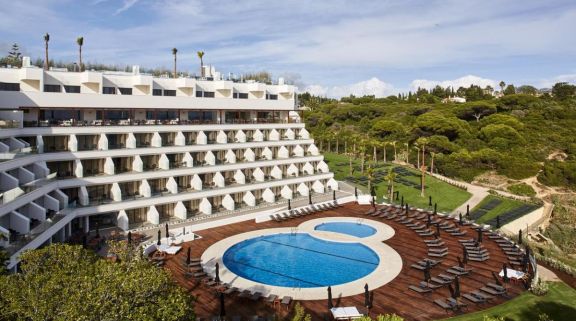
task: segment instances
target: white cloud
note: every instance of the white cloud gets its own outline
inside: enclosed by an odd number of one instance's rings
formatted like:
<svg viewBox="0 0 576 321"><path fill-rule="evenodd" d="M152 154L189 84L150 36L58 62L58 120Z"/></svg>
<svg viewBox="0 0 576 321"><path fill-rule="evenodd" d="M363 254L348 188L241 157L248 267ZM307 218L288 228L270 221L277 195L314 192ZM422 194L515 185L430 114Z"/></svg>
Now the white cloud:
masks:
<svg viewBox="0 0 576 321"><path fill-rule="evenodd" d="M561 82L565 82L569 83L576 84L576 73L574 74L567 74L559 75L550 79L543 79L539 81L536 85L540 88L551 88L555 84Z"/></svg>
<svg viewBox="0 0 576 321"><path fill-rule="evenodd" d="M442 81L434 80L418 79L411 82L410 87L413 92L419 88L432 89L438 85L444 88L451 87L457 89L460 87L469 87L474 84L483 88L489 86L496 88L499 82L491 79L482 78L477 76L472 75L468 75L452 80L440 80Z"/></svg>
<svg viewBox="0 0 576 321"><path fill-rule="evenodd" d="M124 0L123 2L123 6L116 10L115 15L119 14L129 9L136 4L139 0Z"/></svg>
<svg viewBox="0 0 576 321"><path fill-rule="evenodd" d="M325 87L318 85L311 85L304 88L301 92L308 92L317 96L325 96L333 98L338 98L351 95L358 96L373 95L378 98L388 96L397 92L391 84L382 81L375 77L373 78L353 84L329 87Z"/></svg>

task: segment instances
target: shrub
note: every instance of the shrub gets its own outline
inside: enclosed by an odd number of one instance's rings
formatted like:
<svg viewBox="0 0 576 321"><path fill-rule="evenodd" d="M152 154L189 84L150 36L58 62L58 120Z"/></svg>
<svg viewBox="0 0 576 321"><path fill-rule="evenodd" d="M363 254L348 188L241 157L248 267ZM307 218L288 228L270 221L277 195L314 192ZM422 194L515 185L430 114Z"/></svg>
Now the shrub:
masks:
<svg viewBox="0 0 576 321"><path fill-rule="evenodd" d="M507 188L509 192L516 194L516 195L527 196L531 197L536 195L536 193L532 187L524 183L520 183L518 184L512 185Z"/></svg>
<svg viewBox="0 0 576 321"><path fill-rule="evenodd" d="M542 296L548 293L549 289L549 285L540 278L537 278L537 280L534 280L530 290L533 294L538 296Z"/></svg>

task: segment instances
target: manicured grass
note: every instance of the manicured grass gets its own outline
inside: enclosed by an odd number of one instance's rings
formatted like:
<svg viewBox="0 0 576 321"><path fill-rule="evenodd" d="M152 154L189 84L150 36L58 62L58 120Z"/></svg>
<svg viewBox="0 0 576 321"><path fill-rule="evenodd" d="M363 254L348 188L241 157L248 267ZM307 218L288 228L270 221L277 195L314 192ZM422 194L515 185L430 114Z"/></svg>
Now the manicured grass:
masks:
<svg viewBox="0 0 576 321"><path fill-rule="evenodd" d="M447 319L445 321L482 321L485 315L502 317L507 321L514 321L539 320L539 315L546 313L553 321L570 320L576 319L576 290L561 282L550 283L549 292L543 297L536 296L529 292L525 292L519 296L505 303L486 310Z"/></svg>
<svg viewBox="0 0 576 321"><path fill-rule="evenodd" d="M399 191L400 195L404 197L405 202L408 202L410 206L421 208L428 208L429 196L432 196L432 202L438 204L438 211L446 212L450 212L462 204L470 198L471 194L466 191L441 181L426 174L425 182L426 190L423 198L419 189L399 183L394 183L394 190ZM335 174L335 179L340 180L345 180L350 175L348 156L331 153L324 153L325 159L329 166L331 171ZM388 184L385 180L375 185L377 199L382 200L384 195L387 194ZM373 165L376 171L384 172L386 176L391 166L396 167L397 165L388 164L384 165L382 161ZM405 167L418 176L404 176L403 178L418 184L420 183L420 172ZM367 185L349 183L356 186L368 194ZM367 176L367 173L362 174L359 170L355 170L352 176L357 178L363 176ZM353 167L360 168L360 160L353 159ZM369 162L364 166L367 168Z"/></svg>
<svg viewBox="0 0 576 321"><path fill-rule="evenodd" d="M472 211L478 208L480 208L491 200L496 199L500 200L502 202L498 206L493 209L489 211L478 219L475 221L479 223L484 223L493 218L504 213L519 207L526 204L523 202L506 198L498 197L493 195L489 195L481 201Z"/></svg>

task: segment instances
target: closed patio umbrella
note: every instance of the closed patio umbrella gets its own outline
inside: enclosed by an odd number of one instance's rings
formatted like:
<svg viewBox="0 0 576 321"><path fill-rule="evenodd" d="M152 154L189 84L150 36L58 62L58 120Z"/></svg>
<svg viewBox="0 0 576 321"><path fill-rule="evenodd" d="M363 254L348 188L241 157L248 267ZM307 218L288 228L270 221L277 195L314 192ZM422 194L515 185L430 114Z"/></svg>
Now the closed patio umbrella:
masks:
<svg viewBox="0 0 576 321"><path fill-rule="evenodd" d="M518 244L522 244L523 240L522 239L522 231L520 228L518 235Z"/></svg>
<svg viewBox="0 0 576 321"><path fill-rule="evenodd" d="M225 294L222 292L220 292L220 310L219 312L220 320L224 320L222 319L226 316L225 307Z"/></svg>
<svg viewBox="0 0 576 321"><path fill-rule="evenodd" d="M408 202L407 204L406 202L405 207L406 214L408 214L409 208Z"/></svg>
<svg viewBox="0 0 576 321"><path fill-rule="evenodd" d="M439 237L440 235L440 224L438 223L436 223L436 233Z"/></svg>
<svg viewBox="0 0 576 321"><path fill-rule="evenodd" d="M455 280L454 297L455 299L459 297L460 297L460 285L459 276L456 276L454 282Z"/></svg>
<svg viewBox="0 0 576 321"><path fill-rule="evenodd" d="M428 206L430 206L431 208L432 204L432 196L429 196L429 202Z"/></svg>
<svg viewBox="0 0 576 321"><path fill-rule="evenodd" d="M158 239L157 241L157 245L161 245L161 231L160 228L157 232Z"/></svg>
<svg viewBox="0 0 576 321"><path fill-rule="evenodd" d="M402 196L401 199L401 206L404 206L404 196Z"/></svg>
<svg viewBox="0 0 576 321"><path fill-rule="evenodd" d="M354 187L354 194L357 199L358 196L357 187Z"/></svg>
<svg viewBox="0 0 576 321"><path fill-rule="evenodd" d="M336 201L337 200L336 196L336 192L337 191L333 190L333 200Z"/></svg>
<svg viewBox="0 0 576 321"><path fill-rule="evenodd" d="M291 202L289 198L288 201L288 210L291 210Z"/></svg>
<svg viewBox="0 0 576 321"><path fill-rule="evenodd" d="M215 266L215 281L216 283L220 283L219 270L219 263L216 263Z"/></svg>
<svg viewBox="0 0 576 321"><path fill-rule="evenodd" d="M494 280L497 285L502 286L502 282L501 282L499 277L498 276L493 270L491 273Z"/></svg>
<svg viewBox="0 0 576 321"><path fill-rule="evenodd" d="M478 243L482 243L483 239L483 232L481 228L478 228L477 231L477 241Z"/></svg>
<svg viewBox="0 0 576 321"><path fill-rule="evenodd" d="M309 205L312 205L312 196L309 192L308 199L309 197Z"/></svg>
<svg viewBox="0 0 576 321"><path fill-rule="evenodd" d="M461 257L459 256L457 256L458 265L462 268L466 267L465 266L463 262L462 261Z"/></svg>
<svg viewBox="0 0 576 321"><path fill-rule="evenodd" d="M450 284L449 282L448 287L449 290L451 297L455 298L453 297L455 297L455 293L454 289L451 282Z"/></svg>
<svg viewBox="0 0 576 321"><path fill-rule="evenodd" d="M82 237L82 244L83 248L85 248L86 250L87 246L87 236L85 233Z"/></svg>
<svg viewBox="0 0 576 321"><path fill-rule="evenodd" d="M505 264L503 264L503 281L506 283L508 283L509 278L508 280L507 269L507 265Z"/></svg>
<svg viewBox="0 0 576 321"><path fill-rule="evenodd" d="M470 218L469 205L470 204L467 204L466 211L466 217L469 218Z"/></svg>
<svg viewBox="0 0 576 321"><path fill-rule="evenodd" d="M463 224L463 220L462 213L459 213L459 225L462 226Z"/></svg>
<svg viewBox="0 0 576 321"><path fill-rule="evenodd" d="M132 241L132 235L130 231L129 231L127 235L127 243L130 245Z"/></svg>
<svg viewBox="0 0 576 321"><path fill-rule="evenodd" d="M431 224L431 215L429 212L427 215L427 226L430 226Z"/></svg>
<svg viewBox="0 0 576 321"><path fill-rule="evenodd" d="M331 287L329 285L327 289L328 295L328 309L332 309L333 308L332 295Z"/></svg>
<svg viewBox="0 0 576 321"><path fill-rule="evenodd" d="M166 238L170 237L169 236L169 230L168 223L165 224L165 228Z"/></svg>
<svg viewBox="0 0 576 321"><path fill-rule="evenodd" d="M395 192L396 196L396 201L398 201L399 197L399 192L397 191Z"/></svg>
<svg viewBox="0 0 576 321"><path fill-rule="evenodd" d="M96 222L96 238L99 238L100 237L99 228L99 224L100 223Z"/></svg>
<svg viewBox="0 0 576 321"><path fill-rule="evenodd" d="M434 203L434 215L438 214L437 213L437 203Z"/></svg>
<svg viewBox="0 0 576 321"><path fill-rule="evenodd" d="M496 228L499 229L500 227L500 218L499 214L496 218Z"/></svg>
<svg viewBox="0 0 576 321"><path fill-rule="evenodd" d="M186 266L189 266L191 261L191 249L189 246L187 250L186 262Z"/></svg>
<svg viewBox="0 0 576 321"><path fill-rule="evenodd" d="M466 264L468 263L468 259L469 257L468 252L465 246L463 246L463 263Z"/></svg>
<svg viewBox="0 0 576 321"><path fill-rule="evenodd" d="M364 287L365 304L364 304L366 308L370 309L370 297L368 284L366 283Z"/></svg>
<svg viewBox="0 0 576 321"><path fill-rule="evenodd" d="M430 283L431 277L430 273L431 267L430 261L426 261L426 266L424 270L424 280L428 285L429 281Z"/></svg>

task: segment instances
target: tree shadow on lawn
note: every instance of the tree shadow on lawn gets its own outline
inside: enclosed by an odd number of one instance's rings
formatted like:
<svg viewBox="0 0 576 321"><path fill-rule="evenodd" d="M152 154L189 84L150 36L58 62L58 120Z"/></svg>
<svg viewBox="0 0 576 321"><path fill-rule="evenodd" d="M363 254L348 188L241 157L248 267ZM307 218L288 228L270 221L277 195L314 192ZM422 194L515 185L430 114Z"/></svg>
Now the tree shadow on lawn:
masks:
<svg viewBox="0 0 576 321"><path fill-rule="evenodd" d="M574 307L566 305L561 303L553 302L538 302L533 306L528 309L522 309L521 313L518 314L520 320L539 320L538 316L542 314L546 314L550 319L555 321L572 320L576 320L576 310ZM505 318L505 320L514 320L509 318Z"/></svg>

